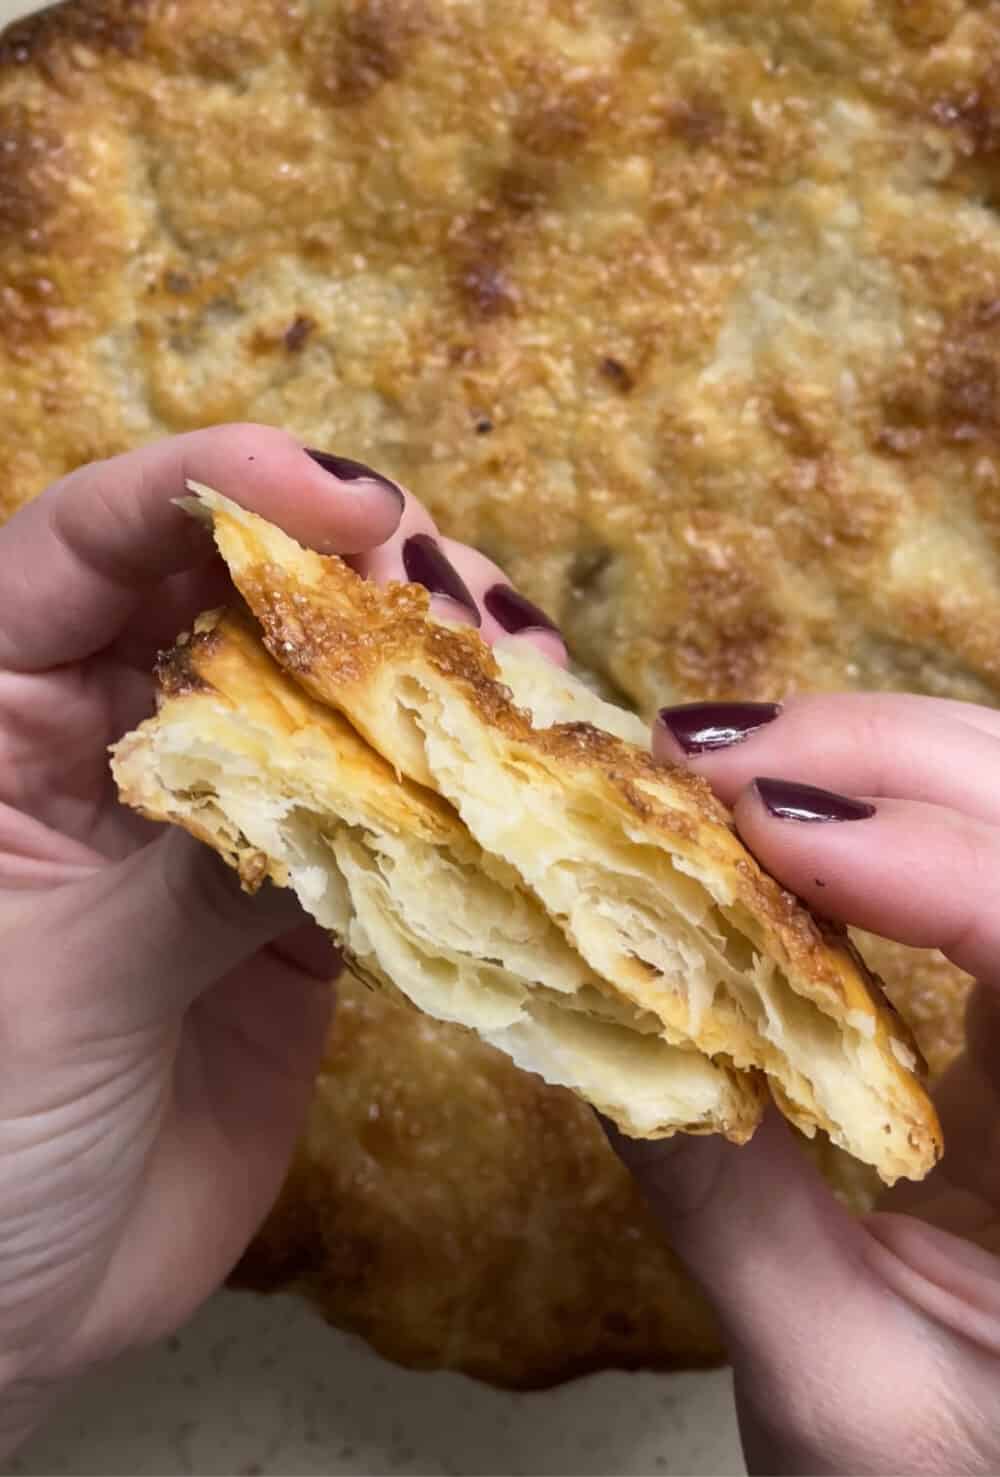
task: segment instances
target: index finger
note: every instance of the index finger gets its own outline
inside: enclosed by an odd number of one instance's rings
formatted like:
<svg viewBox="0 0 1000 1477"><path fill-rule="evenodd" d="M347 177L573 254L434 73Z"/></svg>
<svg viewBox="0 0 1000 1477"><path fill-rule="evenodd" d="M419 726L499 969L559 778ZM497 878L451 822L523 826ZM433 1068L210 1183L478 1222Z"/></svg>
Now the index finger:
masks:
<svg viewBox="0 0 1000 1477"><path fill-rule="evenodd" d="M402 514L403 498L395 484L360 464L309 452L284 431L260 426L232 425L193 432L77 469L22 509L0 531L0 666L17 671L41 670L87 657L117 637L156 581L207 562L214 554L211 538L173 501L184 494L188 478L209 485L321 552L359 553L390 538Z"/></svg>

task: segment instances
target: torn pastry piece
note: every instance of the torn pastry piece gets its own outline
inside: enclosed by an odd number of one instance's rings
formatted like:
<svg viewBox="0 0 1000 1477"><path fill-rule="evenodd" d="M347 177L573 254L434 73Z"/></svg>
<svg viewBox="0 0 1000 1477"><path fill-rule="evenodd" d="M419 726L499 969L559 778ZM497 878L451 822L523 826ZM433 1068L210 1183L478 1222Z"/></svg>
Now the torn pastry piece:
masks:
<svg viewBox="0 0 1000 1477"><path fill-rule="evenodd" d="M766 1072L776 1103L806 1135L823 1127L834 1142L877 1169L884 1181L924 1176L940 1155L940 1125L917 1076L922 1066L912 1039L842 930L819 922L760 869L736 837L727 814L703 782L683 769L656 765L645 749L614 734L606 704L581 689L577 721L536 727L495 657L476 633L433 620L425 591L413 586L375 587L339 560L306 551L274 527L206 489L195 488L202 516L211 516L218 546L276 661L312 696L338 709L401 776L432 789L452 804L486 854L511 866L595 973L614 987L617 999L656 1019L664 1041Z"/></svg>
<svg viewBox="0 0 1000 1477"><path fill-rule="evenodd" d="M398 776L338 712L309 697L270 657L246 614L215 612L200 617L193 634L159 662L159 712L114 749L113 770L124 800L150 818L176 822L220 852L252 890L267 878L293 889L312 916L335 935L360 977L381 988L396 988L431 1017L466 1026L551 1083L569 1086L634 1136L661 1136L675 1131L718 1132L743 1143L758 1123L764 1100L760 1082L662 1039L657 1016L616 992L586 964L509 864L483 853L450 805L433 792Z"/></svg>

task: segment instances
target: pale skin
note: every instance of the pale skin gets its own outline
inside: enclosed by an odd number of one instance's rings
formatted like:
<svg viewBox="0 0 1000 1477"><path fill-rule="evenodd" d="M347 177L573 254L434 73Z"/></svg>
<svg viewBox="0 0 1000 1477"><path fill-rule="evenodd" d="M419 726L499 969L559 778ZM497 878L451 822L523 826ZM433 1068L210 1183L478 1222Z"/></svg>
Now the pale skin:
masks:
<svg viewBox="0 0 1000 1477"><path fill-rule="evenodd" d="M268 890L249 900L213 856L178 833L160 834L117 806L105 749L149 709L151 657L203 608L225 600L226 585L206 534L173 505L188 476L212 485L318 549L345 553L373 580L402 578L404 542L416 532L436 538L478 609L487 641L503 634L484 598L505 577L479 554L439 537L425 509L368 478L343 481L311 460L291 437L263 427L224 427L175 439L72 474L0 529L0 1456L16 1447L76 1375L176 1329L224 1278L258 1227L279 1186L305 1108L331 1005L332 952L284 894ZM1000 1195L997 1175L1000 922L992 905L1000 863L1000 714L920 698L851 696L800 699L741 743L691 758L658 726L653 743L660 757L693 765L734 808L741 835L770 871L831 915L907 942L937 945L978 978L966 1055L950 1073L939 1096L948 1154L924 1186L895 1191L884 1212L859 1225L841 1211L775 1119L742 1150L711 1139L620 1146L683 1258L708 1290L728 1336L748 1466L756 1472L995 1472L1000 1466ZM875 800L874 817L826 825L773 817L751 785L758 775L785 776ZM517 636L562 663L566 651L553 632L528 628ZM436 605L453 618L475 618L445 595Z"/></svg>
<svg viewBox="0 0 1000 1477"><path fill-rule="evenodd" d="M741 743L687 758L663 726L653 730L658 757L691 764L733 808L740 835L771 873L827 914L904 943L936 947L979 980L968 1010L968 1049L943 1079L936 1097L947 1146L943 1161L922 1185L897 1185L876 1214L859 1224L839 1208L774 1115L744 1151L715 1140L677 1139L662 1145L622 1146L683 1258L710 1292L733 1356L741 1434L750 1471L777 1473L993 1473L1000 1469L1000 1061L1000 918L995 905L1000 869L1000 714L979 707L912 696L858 694L799 698ZM753 780L778 775L872 802L876 814L864 819L822 823L777 818L766 811Z"/></svg>

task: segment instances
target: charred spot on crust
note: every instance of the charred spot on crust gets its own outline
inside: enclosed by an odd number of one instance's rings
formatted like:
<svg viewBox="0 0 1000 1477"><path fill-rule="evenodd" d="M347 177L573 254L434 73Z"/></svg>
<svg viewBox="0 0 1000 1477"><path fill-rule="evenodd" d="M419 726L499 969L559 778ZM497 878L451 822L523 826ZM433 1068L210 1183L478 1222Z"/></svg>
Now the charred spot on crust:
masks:
<svg viewBox="0 0 1000 1477"><path fill-rule="evenodd" d="M603 356L599 363L600 374L622 393L627 393L633 389L635 382L634 377L627 367L618 359L612 356Z"/></svg>
<svg viewBox="0 0 1000 1477"><path fill-rule="evenodd" d="M62 149L58 138L48 132L26 108L15 104L0 108L0 242L6 238L18 245L37 246L41 244L43 225L56 206L51 194L44 186L44 172L49 160Z"/></svg>
<svg viewBox="0 0 1000 1477"><path fill-rule="evenodd" d="M272 325L255 327L245 340L249 353L255 357L269 356L282 349L288 352L297 352L296 343L297 335L295 331L296 319L284 329L276 328ZM184 336L176 336L172 343L176 345L178 352L184 352ZM292 345L288 343L288 334L292 334ZM309 337L307 332L304 337Z"/></svg>
<svg viewBox="0 0 1000 1477"><path fill-rule="evenodd" d="M944 40L949 33L959 17L953 0L891 0L888 8L890 20L894 30L904 44L916 47L925 47Z"/></svg>
<svg viewBox="0 0 1000 1477"><path fill-rule="evenodd" d="M519 167L511 167L501 171L496 182L496 210L500 213L508 213L516 217L524 216L537 208L544 200L547 186L537 171Z"/></svg>
<svg viewBox="0 0 1000 1477"><path fill-rule="evenodd" d="M154 674L161 697L184 697L192 693L210 693L215 689L201 671L203 665L223 641L223 622L227 614L225 610L211 610L196 619L194 631L182 632L169 650L158 653L154 668Z"/></svg>
<svg viewBox="0 0 1000 1477"><path fill-rule="evenodd" d="M932 122L956 134L962 154L972 159L995 158L1000 150L1000 69L995 62L984 71L976 81L934 100L930 105L929 114Z"/></svg>
<svg viewBox="0 0 1000 1477"><path fill-rule="evenodd" d="M543 78L526 92L524 111L517 121L514 132L516 142L529 153L545 156L565 156L576 152L580 149L608 111L611 99L611 89L607 80L597 77L587 77L572 83L557 77Z"/></svg>
<svg viewBox="0 0 1000 1477"><path fill-rule="evenodd" d="M37 64L43 68L56 50L61 50L68 60L72 60L72 44L100 53L116 53L130 57L137 52L143 39L151 0L71 0L16 21L0 34L0 66Z"/></svg>
<svg viewBox="0 0 1000 1477"><path fill-rule="evenodd" d="M535 213L547 195L546 170L532 167L513 166L500 171L491 190L472 213L456 221L449 240L449 254L452 264L451 276L457 296L472 318L487 321L515 313L520 303L520 291L513 277L509 263L516 255L519 243L529 241ZM448 357L455 363L474 363L478 350L474 344L467 355L462 348L453 343Z"/></svg>
<svg viewBox="0 0 1000 1477"><path fill-rule="evenodd" d="M689 97L677 100L668 105L665 116L665 124L668 133L695 149L715 142L726 129L726 114L719 100L707 92L697 92Z"/></svg>
<svg viewBox="0 0 1000 1477"><path fill-rule="evenodd" d="M185 295L193 289L193 281L188 274L172 269L167 269L163 275L163 288L172 295Z"/></svg>
<svg viewBox="0 0 1000 1477"><path fill-rule="evenodd" d="M995 358L969 353L946 366L941 376L939 414L942 425L950 439L957 441L976 440L1000 428L1000 396L998 392L998 368Z"/></svg>
<svg viewBox="0 0 1000 1477"><path fill-rule="evenodd" d="M457 285L461 299L474 316L484 321L515 313L519 295L505 268L495 258L485 257L468 262L460 272Z"/></svg>
<svg viewBox="0 0 1000 1477"><path fill-rule="evenodd" d="M220 638L217 626L212 625L192 633L183 633L171 649L159 653L153 670L159 691L165 697L179 697L199 692L209 692L213 690L212 686L202 675L198 668L200 660L209 654L214 647L218 646Z"/></svg>
<svg viewBox="0 0 1000 1477"><path fill-rule="evenodd" d="M303 314L298 314L286 330L283 336L284 346L289 353L299 353L316 326L315 320Z"/></svg>
<svg viewBox="0 0 1000 1477"><path fill-rule="evenodd" d="M363 104L386 83L397 80L402 74L410 45L423 27L424 19L420 5L413 0L355 0L339 18L330 41L330 55L322 60L314 75L315 90L338 105Z"/></svg>
<svg viewBox="0 0 1000 1477"><path fill-rule="evenodd" d="M978 446L985 442L1000 443L1000 365L996 348L1000 298L987 294L961 306L930 341L910 353L894 380L883 389L877 417L870 436L875 449L904 459L931 445Z"/></svg>

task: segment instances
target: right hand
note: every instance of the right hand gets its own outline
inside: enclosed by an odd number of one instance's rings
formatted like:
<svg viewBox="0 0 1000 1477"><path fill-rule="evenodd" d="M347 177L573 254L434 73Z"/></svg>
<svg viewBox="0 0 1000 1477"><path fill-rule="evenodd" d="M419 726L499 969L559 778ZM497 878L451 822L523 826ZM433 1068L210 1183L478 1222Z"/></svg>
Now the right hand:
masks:
<svg viewBox="0 0 1000 1477"><path fill-rule="evenodd" d="M966 1052L942 1080L936 1097L946 1139L944 1160L922 1184L897 1186L876 1214L855 1221L841 1208L774 1111L748 1146L738 1149L717 1139L676 1138L658 1144L615 1140L682 1259L705 1289L721 1320L734 1368L740 1427L749 1469L761 1473L996 1473L1000 1467L1000 1216L1000 713L973 706L911 696L850 694L799 698L778 710L669 710L653 735L657 756L695 768L733 809L741 839L774 877L826 915L906 944L938 948L981 981L970 1003Z"/></svg>

